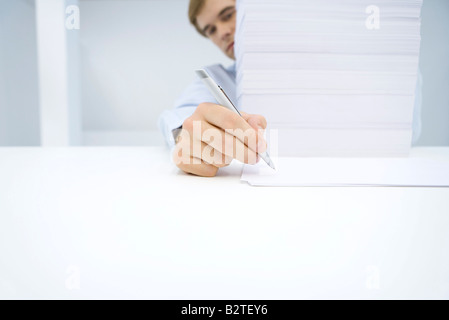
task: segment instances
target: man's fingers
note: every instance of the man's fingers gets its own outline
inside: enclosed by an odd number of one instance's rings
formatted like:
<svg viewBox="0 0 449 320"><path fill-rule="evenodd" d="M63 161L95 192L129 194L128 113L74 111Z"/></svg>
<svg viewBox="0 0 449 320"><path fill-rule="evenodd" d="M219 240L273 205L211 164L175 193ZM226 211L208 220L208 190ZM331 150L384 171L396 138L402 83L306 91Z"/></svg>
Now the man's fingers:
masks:
<svg viewBox="0 0 449 320"><path fill-rule="evenodd" d="M220 168L227 166L232 162L233 158L229 156L223 154L209 145L201 141L196 140L191 138L188 132L184 130L184 131L179 134L178 138L178 142L175 148L173 156L174 163L177 165L182 162L185 164L198 164L198 159L203 160L207 164ZM187 162L195 160L197 162Z"/></svg>
<svg viewBox="0 0 449 320"><path fill-rule="evenodd" d="M234 129L238 128L246 130L251 128L247 122L241 116L234 112L222 106L214 104L208 103L203 103L198 106L197 110L204 116L205 120L211 124L224 130L229 129Z"/></svg>
<svg viewBox="0 0 449 320"><path fill-rule="evenodd" d="M221 168L228 166L232 162L233 158L222 153L216 149L202 141L196 141L201 144L201 150L198 148L193 148L192 156L194 157L202 159L205 163Z"/></svg>
<svg viewBox="0 0 449 320"><path fill-rule="evenodd" d="M246 122L249 117L251 115L243 111L239 111L242 116L245 120Z"/></svg>
<svg viewBox="0 0 449 320"><path fill-rule="evenodd" d="M233 158L241 162L249 164L253 164L257 163L257 154L234 136L223 131L210 124L203 122L201 126L201 130L193 130L196 132L191 136L187 130L182 130L178 137L178 142L174 151L179 159L181 158L185 159L191 156L204 160L206 163L214 165L218 167L222 167L230 164ZM251 146L255 143L249 143ZM175 163L180 161L175 160Z"/></svg>
<svg viewBox="0 0 449 320"><path fill-rule="evenodd" d="M208 164L200 159L194 159L194 157L190 157L188 158L184 158L178 166L182 171L195 175L205 177L214 177L217 173L219 169L219 168L212 165ZM196 162L202 162L198 164L192 164Z"/></svg>
<svg viewBox="0 0 449 320"><path fill-rule="evenodd" d="M244 118L222 106L209 103L205 103L198 106L198 112L200 112L208 123L225 131L231 134L254 151L261 152L266 151L266 144L262 134L258 134L258 131L246 122ZM248 145L247 141L255 141L252 145ZM262 139L262 142L258 141Z"/></svg>
<svg viewBox="0 0 449 320"><path fill-rule="evenodd" d="M251 115L248 119L247 121L250 126L257 130L265 130L267 126L267 123L264 117L263 116L255 115Z"/></svg>
<svg viewBox="0 0 449 320"><path fill-rule="evenodd" d="M208 123L203 122L202 125L201 135L194 136L194 144L200 141L214 149L220 154L232 159L233 158L241 162L249 164L253 164L257 163L257 154L253 149L256 149L256 141L248 141L251 139L247 139L246 144L245 144L233 135L222 130ZM198 152L192 153L197 156ZM197 146L197 148L193 147L193 149L199 149ZM252 149L247 146L253 147Z"/></svg>
<svg viewBox="0 0 449 320"><path fill-rule="evenodd" d="M261 129L265 130L267 126L267 121L264 116L256 114L249 114L245 112L241 111L240 112L247 123L248 122L253 128L257 129Z"/></svg>

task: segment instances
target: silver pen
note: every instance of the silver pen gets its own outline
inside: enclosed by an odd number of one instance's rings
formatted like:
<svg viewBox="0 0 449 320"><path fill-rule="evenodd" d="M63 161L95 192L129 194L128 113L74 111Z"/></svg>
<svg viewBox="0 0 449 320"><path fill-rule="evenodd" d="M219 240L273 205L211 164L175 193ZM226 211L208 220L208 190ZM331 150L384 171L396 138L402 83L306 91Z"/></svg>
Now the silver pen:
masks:
<svg viewBox="0 0 449 320"><path fill-rule="evenodd" d="M233 104L224 91L208 74L204 69L200 70L196 70L196 73L210 91L219 104L236 113L242 116L235 106ZM273 170L275 167L267 152L259 153L260 158L262 158Z"/></svg>

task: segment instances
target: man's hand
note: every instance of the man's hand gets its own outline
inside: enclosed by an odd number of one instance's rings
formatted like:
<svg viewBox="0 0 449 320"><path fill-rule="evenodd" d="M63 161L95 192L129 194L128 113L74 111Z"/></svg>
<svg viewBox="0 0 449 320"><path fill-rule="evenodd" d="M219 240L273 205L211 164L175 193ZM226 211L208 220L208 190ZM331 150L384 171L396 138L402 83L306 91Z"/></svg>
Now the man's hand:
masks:
<svg viewBox="0 0 449 320"><path fill-rule="evenodd" d="M267 145L262 133L266 129L267 123L266 119L260 115L252 115L242 112L242 117L222 106L210 103L202 103L197 108L193 115L184 121L181 132L178 137L173 155L173 160L178 167L185 172L200 176L210 177L214 177L220 168L227 166L235 159L247 164L255 164L260 160L256 153L262 153L266 151Z"/></svg>

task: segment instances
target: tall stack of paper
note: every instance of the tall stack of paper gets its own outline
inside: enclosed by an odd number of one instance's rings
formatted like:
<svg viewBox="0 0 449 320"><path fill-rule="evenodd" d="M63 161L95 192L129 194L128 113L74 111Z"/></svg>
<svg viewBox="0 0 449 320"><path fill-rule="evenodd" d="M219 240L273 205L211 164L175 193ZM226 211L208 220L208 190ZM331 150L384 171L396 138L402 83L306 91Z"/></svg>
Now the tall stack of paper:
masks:
<svg viewBox="0 0 449 320"><path fill-rule="evenodd" d="M237 27L235 44L237 63L237 91L239 107L246 112L265 115L269 123L269 129L278 130L278 151L280 156L403 156L408 154L411 146L413 113L417 80L420 45L420 19L422 0L239 0L237 4Z"/></svg>

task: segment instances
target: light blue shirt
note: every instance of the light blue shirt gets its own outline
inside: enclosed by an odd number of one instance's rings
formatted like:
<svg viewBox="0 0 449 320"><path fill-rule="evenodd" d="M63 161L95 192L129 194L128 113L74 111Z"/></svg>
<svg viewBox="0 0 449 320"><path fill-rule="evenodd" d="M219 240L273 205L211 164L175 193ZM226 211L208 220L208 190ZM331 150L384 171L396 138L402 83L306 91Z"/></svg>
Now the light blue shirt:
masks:
<svg viewBox="0 0 449 320"><path fill-rule="evenodd" d="M174 109L164 111L160 116L158 120L158 126L163 135L168 146L173 147L175 143L172 131L177 128L181 127L184 121L193 114L198 105L205 102L218 103L200 79L198 79L186 89L182 95L176 100ZM204 68L211 76L224 90L232 102L237 106L236 101L236 63L227 68L217 64ZM418 72L418 78L415 95L415 102L413 118L413 135L412 142L416 143L421 133L421 115L422 93L422 77L420 72Z"/></svg>

